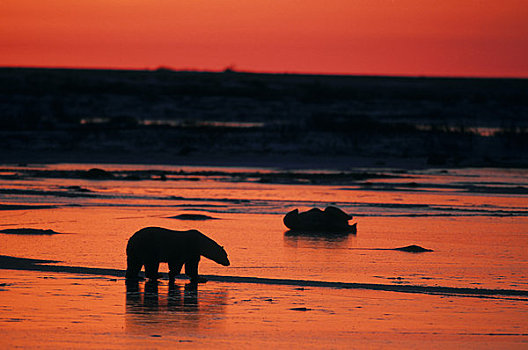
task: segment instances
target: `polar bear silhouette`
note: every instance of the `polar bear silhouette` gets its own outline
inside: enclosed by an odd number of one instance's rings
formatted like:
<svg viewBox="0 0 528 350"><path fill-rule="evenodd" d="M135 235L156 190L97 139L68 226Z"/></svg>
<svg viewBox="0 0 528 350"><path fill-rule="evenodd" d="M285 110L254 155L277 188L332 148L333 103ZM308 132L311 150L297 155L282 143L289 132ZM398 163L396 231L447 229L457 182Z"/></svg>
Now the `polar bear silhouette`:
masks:
<svg viewBox="0 0 528 350"><path fill-rule="evenodd" d="M356 233L356 224L349 225L349 221L353 217L336 207L329 206L323 210L317 208L313 208L305 212L301 212L297 209L292 210L285 215L283 219L285 226L294 231L304 231L309 232L318 231L334 233Z"/></svg>
<svg viewBox="0 0 528 350"><path fill-rule="evenodd" d="M147 227L138 231L131 236L126 247L127 259L127 263L126 280L137 279L142 266L145 266L145 276L151 280L156 280L159 276L158 271L159 265L162 261L168 263L169 269L169 281L173 282L176 275L180 273L182 266L185 265L185 274L190 278L191 283L206 282L204 278L198 276L198 265L201 255L220 264L228 267L230 264L227 254L223 247L218 244L213 240L197 230L179 231L156 227Z"/></svg>

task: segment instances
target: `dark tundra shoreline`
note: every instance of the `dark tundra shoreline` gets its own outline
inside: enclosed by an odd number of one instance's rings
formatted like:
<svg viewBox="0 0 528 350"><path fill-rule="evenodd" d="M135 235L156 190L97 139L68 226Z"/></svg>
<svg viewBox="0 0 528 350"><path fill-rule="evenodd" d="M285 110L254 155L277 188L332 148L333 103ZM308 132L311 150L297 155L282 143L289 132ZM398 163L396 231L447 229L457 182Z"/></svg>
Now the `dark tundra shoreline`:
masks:
<svg viewBox="0 0 528 350"><path fill-rule="evenodd" d="M377 167L408 168L439 167L528 167L528 79L412 78L239 73L179 72L163 69L148 71L0 68L0 135L3 141L3 150L0 154L0 163L111 163L282 167L289 168L330 168Z"/></svg>

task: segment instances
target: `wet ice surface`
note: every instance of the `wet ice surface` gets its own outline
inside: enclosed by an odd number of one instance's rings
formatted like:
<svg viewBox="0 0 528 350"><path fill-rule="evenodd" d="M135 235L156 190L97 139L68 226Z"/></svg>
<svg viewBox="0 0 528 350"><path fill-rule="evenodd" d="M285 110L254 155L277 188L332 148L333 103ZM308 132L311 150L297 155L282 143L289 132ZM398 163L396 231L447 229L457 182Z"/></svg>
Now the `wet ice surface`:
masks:
<svg viewBox="0 0 528 350"><path fill-rule="evenodd" d="M53 230L61 235L0 234L1 255L59 261L56 265L116 269L125 269L125 246L128 238L141 227L158 226L181 230L198 229L225 247L233 265L224 267L202 258L199 273L214 275L389 285L528 290L528 172L521 170L476 169L395 171L388 169L362 169L350 171L285 171L276 169L172 167L67 164L47 166L1 167L0 172L0 230L25 229ZM49 342L64 347L104 344L139 345L146 340L155 347L176 343L189 346L231 344L262 347L269 341L282 348L303 338L316 347L332 347L332 338L338 345L367 343L390 347L396 333L404 347L418 347L428 340L453 347L519 345L526 341L527 328L521 320L528 310L525 298L431 295L359 290L229 282L209 282L199 287L197 296L187 290L182 280L172 295L163 280L154 299L145 298L143 282L132 300L121 278L3 270L0 291L2 298L1 323L14 330L11 344L18 344L28 329L45 334L53 329L65 329ZM288 232L281 219L291 209L323 208L335 204L353 216L358 225L358 235L305 235ZM388 250L413 244L434 250L418 254Z"/></svg>

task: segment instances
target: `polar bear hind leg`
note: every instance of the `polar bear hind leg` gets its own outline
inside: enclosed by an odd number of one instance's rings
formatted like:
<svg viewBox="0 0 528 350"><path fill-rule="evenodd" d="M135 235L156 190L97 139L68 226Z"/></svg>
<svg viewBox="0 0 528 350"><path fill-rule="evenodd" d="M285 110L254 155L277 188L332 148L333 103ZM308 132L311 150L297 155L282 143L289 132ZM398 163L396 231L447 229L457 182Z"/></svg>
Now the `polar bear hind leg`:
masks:
<svg viewBox="0 0 528 350"><path fill-rule="evenodd" d="M169 282L172 283L174 282L175 278L175 276L180 274L183 264L183 262L179 261L170 261L168 262L169 272Z"/></svg>

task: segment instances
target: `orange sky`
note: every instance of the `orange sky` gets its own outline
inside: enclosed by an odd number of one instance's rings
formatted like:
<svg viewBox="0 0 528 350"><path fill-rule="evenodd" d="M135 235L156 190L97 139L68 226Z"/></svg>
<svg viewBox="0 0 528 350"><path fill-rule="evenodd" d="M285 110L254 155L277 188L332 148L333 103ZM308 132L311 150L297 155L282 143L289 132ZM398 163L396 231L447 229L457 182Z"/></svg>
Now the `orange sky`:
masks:
<svg viewBox="0 0 528 350"><path fill-rule="evenodd" d="M210 0L0 0L0 66L19 66L123 68L153 68L164 66L180 69L219 70L232 65L238 70L276 72L455 76L491 76L528 77L528 0Z"/></svg>

